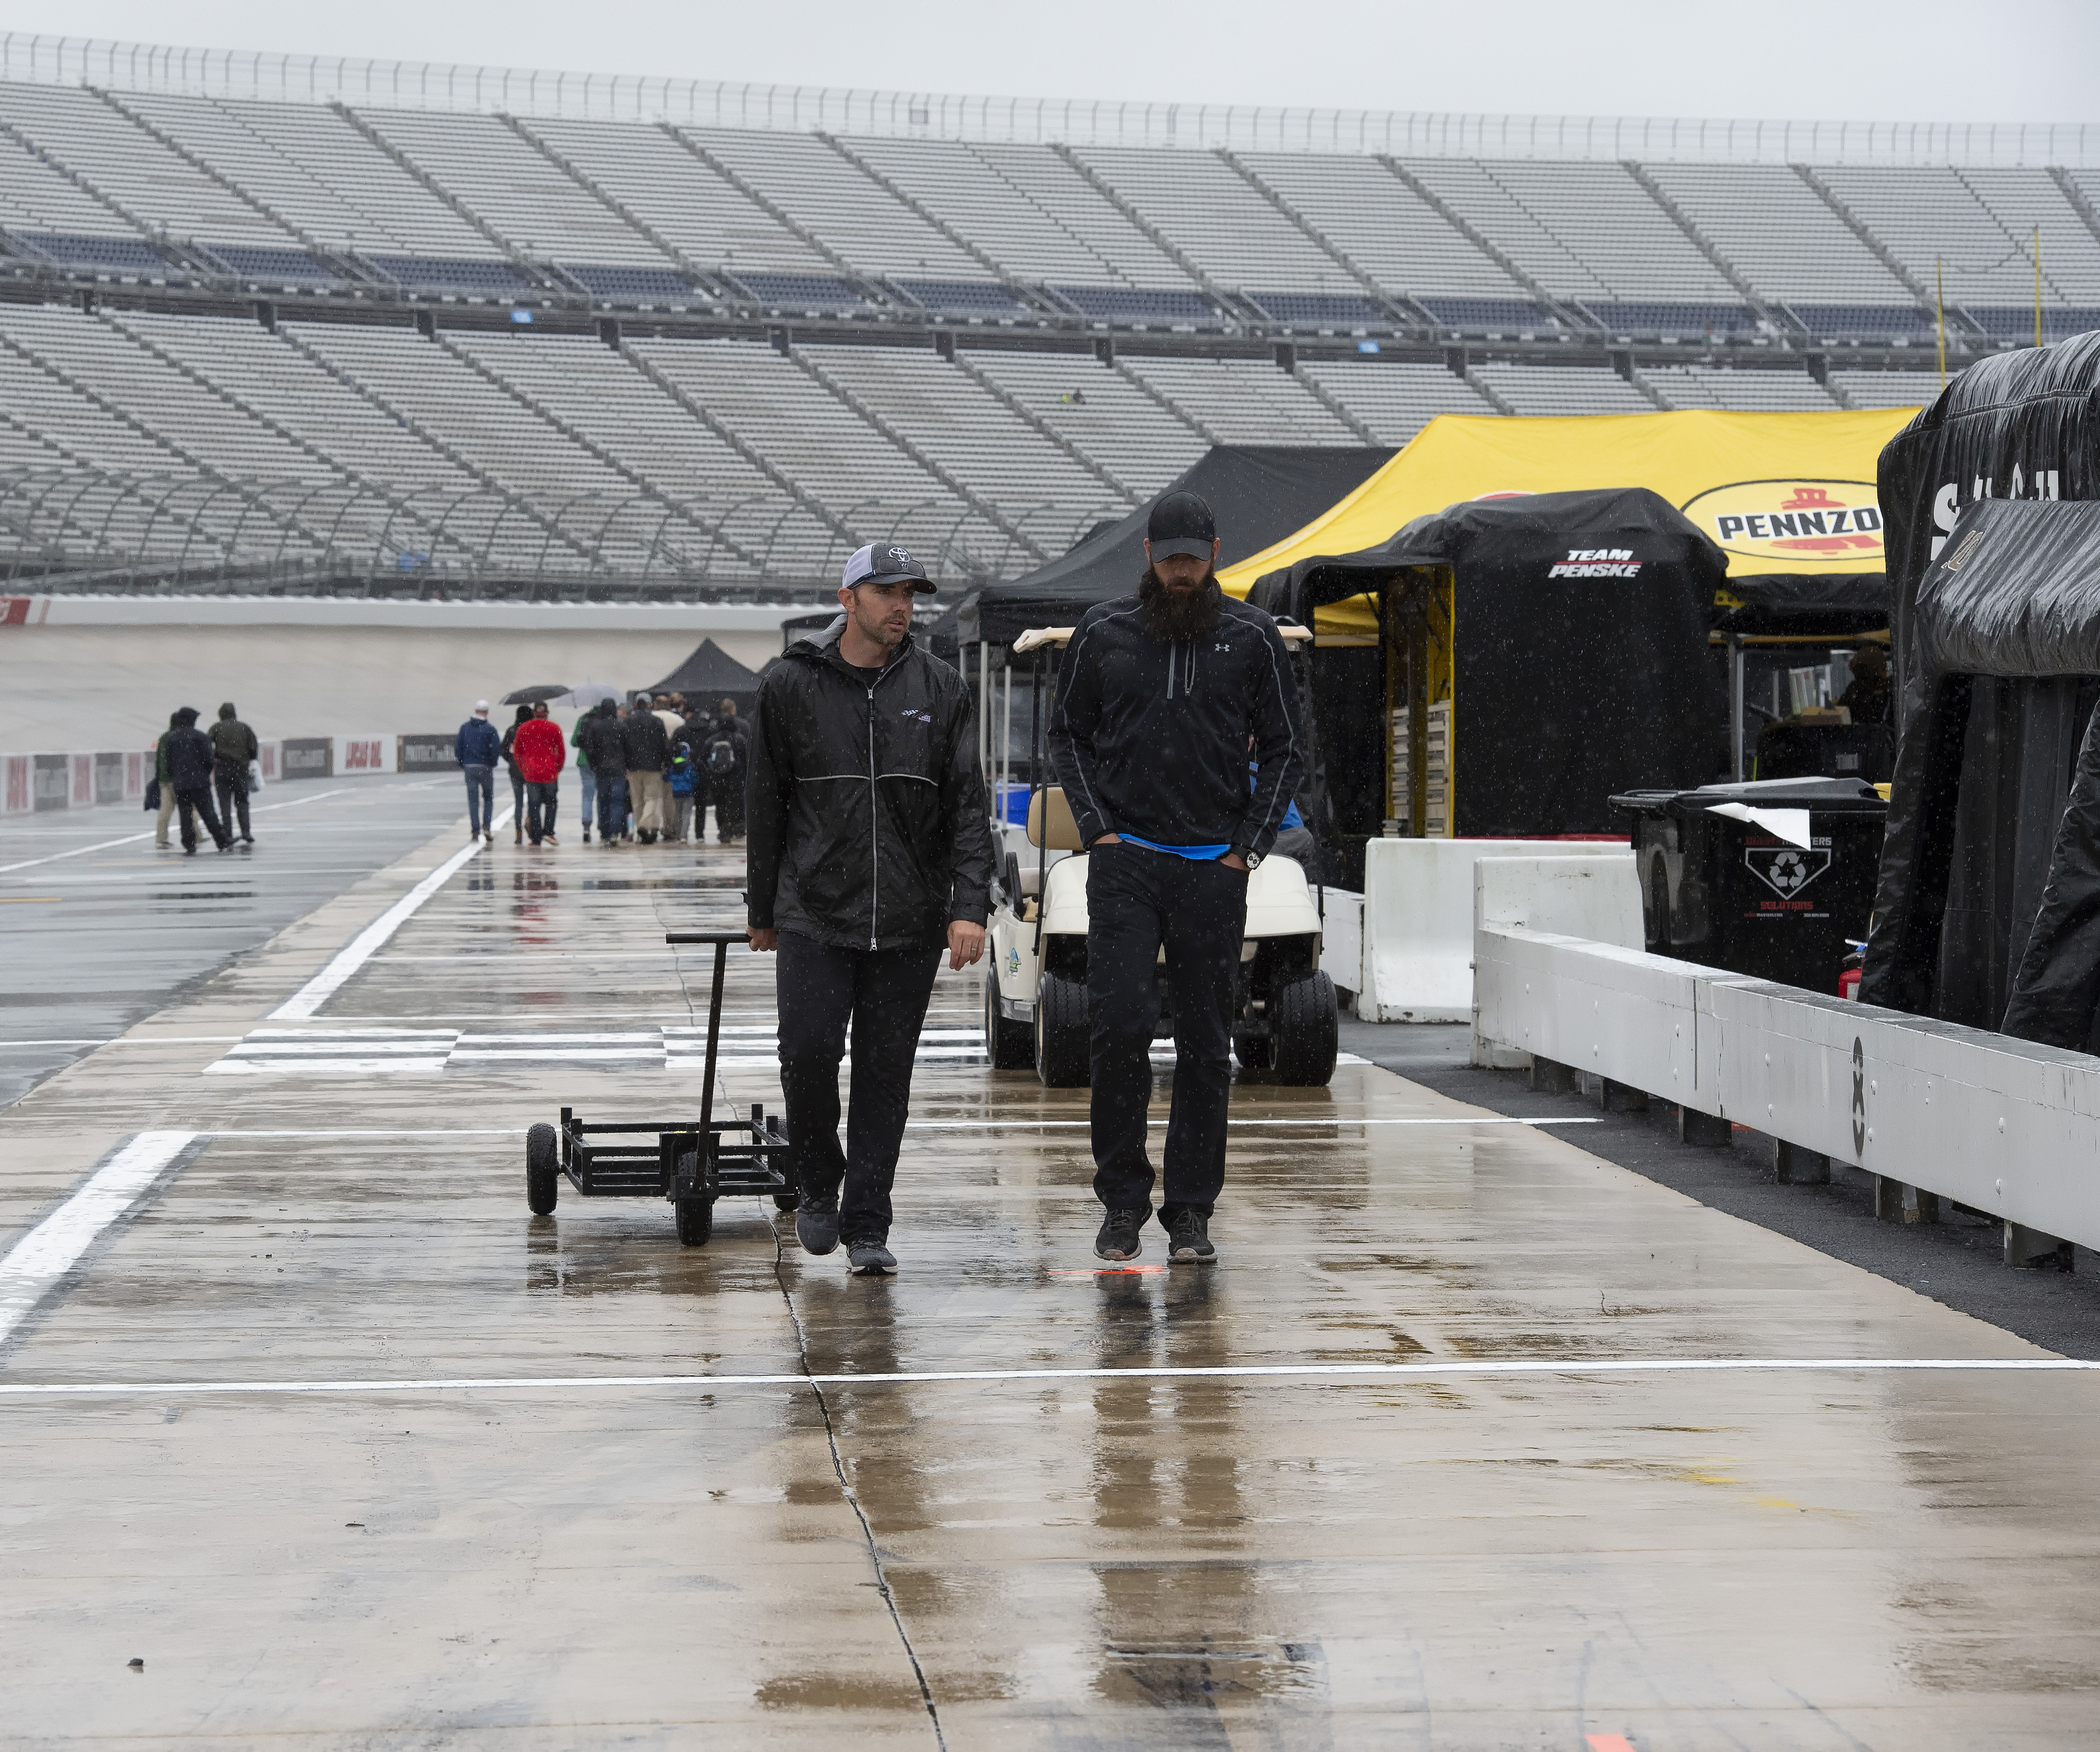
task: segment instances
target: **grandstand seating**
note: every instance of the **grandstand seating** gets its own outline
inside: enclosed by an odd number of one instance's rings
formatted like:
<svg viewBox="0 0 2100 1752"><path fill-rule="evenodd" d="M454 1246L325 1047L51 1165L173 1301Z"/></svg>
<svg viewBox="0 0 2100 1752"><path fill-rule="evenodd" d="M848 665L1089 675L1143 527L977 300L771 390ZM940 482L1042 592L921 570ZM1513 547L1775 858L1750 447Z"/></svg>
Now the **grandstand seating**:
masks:
<svg viewBox="0 0 2100 1752"><path fill-rule="evenodd" d="M1529 365L1507 362L1489 362L1475 368L1475 376L1520 416L1611 413L1647 413L1657 411L1656 405L1617 373L1599 368Z"/></svg>
<svg viewBox="0 0 2100 1752"><path fill-rule="evenodd" d="M75 470L93 490L16 539L46 552L270 553L320 567L351 563L524 575L814 583L858 539L896 535L960 576L1027 565L1153 493L1213 443L1405 444L1435 415L1912 406L1938 395L1936 300L1943 283L1951 365L2035 334L2037 232L2044 338L2100 328L2100 171L1871 164L1631 163L1048 144L637 123L6 83L0 91L1 474ZM1805 355L1831 349L1826 388Z"/></svg>

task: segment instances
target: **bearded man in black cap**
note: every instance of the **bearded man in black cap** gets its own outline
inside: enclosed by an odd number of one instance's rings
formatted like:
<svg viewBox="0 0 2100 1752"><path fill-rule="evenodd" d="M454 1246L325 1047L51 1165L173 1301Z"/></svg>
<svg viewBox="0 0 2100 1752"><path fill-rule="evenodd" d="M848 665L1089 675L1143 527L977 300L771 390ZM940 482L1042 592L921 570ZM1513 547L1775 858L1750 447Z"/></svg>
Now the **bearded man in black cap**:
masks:
<svg viewBox="0 0 2100 1752"><path fill-rule="evenodd" d="M1052 759L1089 857L1088 962L1095 1191L1107 1211L1094 1251L1110 1261L1138 1256L1155 1176L1147 1150L1151 1041L1161 1006L1156 964L1162 948L1174 1011L1176 1061L1159 1215L1174 1261L1210 1262L1216 1255L1207 1227L1224 1181L1230 1039L1250 870L1268 853L1291 797L1304 741L1285 644L1268 613L1222 594L1214 568L1219 546L1212 509L1197 494L1178 491L1157 501L1149 518L1146 570L1136 595L1096 604L1078 622L1065 660L1049 733Z"/></svg>

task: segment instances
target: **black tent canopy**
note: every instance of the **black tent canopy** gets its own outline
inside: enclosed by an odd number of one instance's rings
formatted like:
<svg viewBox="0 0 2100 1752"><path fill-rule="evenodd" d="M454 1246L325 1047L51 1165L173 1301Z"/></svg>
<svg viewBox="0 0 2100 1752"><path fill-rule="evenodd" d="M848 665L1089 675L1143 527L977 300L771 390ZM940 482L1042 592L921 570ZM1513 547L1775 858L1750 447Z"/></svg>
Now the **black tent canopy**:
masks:
<svg viewBox="0 0 2100 1752"><path fill-rule="evenodd" d="M1382 448L1288 446L1216 446L1161 491L1195 492L1212 505L1218 520L1220 570L1251 556L1301 528L1358 487L1396 453ZM1145 568L1143 545L1152 499L1119 520L1096 528L1065 554L1015 580L982 586L960 604L951 625L936 625L934 638L1005 647L1029 627L1071 624L1088 605L1134 591Z"/></svg>
<svg viewBox="0 0 2100 1752"><path fill-rule="evenodd" d="M1622 833L1608 799L1630 787L1683 788L1709 782L1720 769L1720 685L1706 648L1714 596L1727 565L1723 552L1667 501L1645 488L1621 488L1462 503L1413 522L1385 543L1357 553L1309 558L1260 579L1249 600L1310 625L1318 608L1370 591L1379 602L1380 635L1353 648L1322 648L1312 657L1316 726L1335 829L1344 843L1379 832L1381 817L1408 820L1414 832L1465 837Z"/></svg>
<svg viewBox="0 0 2100 1752"><path fill-rule="evenodd" d="M735 699L739 713L748 716L754 709L759 681L758 674L723 651L710 638L705 639L667 677L648 688L649 693L680 693L690 702L711 710L721 699Z"/></svg>

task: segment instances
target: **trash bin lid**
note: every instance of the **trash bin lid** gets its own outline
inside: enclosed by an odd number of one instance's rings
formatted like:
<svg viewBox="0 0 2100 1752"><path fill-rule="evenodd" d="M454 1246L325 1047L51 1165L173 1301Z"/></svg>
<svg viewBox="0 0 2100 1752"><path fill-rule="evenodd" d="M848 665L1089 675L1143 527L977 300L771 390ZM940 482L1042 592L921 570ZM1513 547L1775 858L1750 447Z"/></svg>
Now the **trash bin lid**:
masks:
<svg viewBox="0 0 2100 1752"><path fill-rule="evenodd" d="M1609 800L1612 807L1633 814L1652 816L1667 814L1684 817L1729 805L1745 810L1807 810L1817 815L1885 815L1889 806L1873 785L1860 779L1820 776L1711 784L1688 790L1640 790L1614 796Z"/></svg>

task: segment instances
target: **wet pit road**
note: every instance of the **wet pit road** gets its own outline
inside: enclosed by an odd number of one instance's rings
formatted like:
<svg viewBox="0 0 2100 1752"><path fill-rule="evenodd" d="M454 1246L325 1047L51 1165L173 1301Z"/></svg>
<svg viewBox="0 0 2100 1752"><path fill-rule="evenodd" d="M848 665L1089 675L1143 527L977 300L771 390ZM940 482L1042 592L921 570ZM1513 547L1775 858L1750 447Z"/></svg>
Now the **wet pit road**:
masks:
<svg viewBox="0 0 2100 1752"><path fill-rule="evenodd" d="M461 782L450 776L296 781L271 786L250 801L255 845L220 855L201 832L196 856L182 854L179 821L170 823L170 849L153 846L153 815L130 805L12 818L0 827L0 1105L17 1099L54 1071L159 1010L179 993L353 884L386 870L411 883L415 864L402 858L461 812Z"/></svg>
<svg viewBox="0 0 2100 1752"><path fill-rule="evenodd" d="M483 854L430 885L459 845L450 826L135 1029L153 1043L92 1050L0 1116L0 1633L7 1744L356 1747L889 1744L957 1747L1882 1748L2090 1745L2096 1710L2100 1381L2088 1373L1865 1366L1899 1360L2047 1361L2040 1348L1582 1153L1580 1124L1516 1125L1361 1063L1318 1092L1239 1084L1217 1266L1165 1268L1155 1228L1136 1269L1096 1269L1084 1096L984 1064L975 973L942 978L920 1052L889 1282L801 1255L769 1203L724 1204L709 1246L682 1249L660 1202L564 1198L550 1218L525 1210L522 1132L567 1102L589 1118L682 1118L696 1110L705 952L665 951L661 933L735 920L741 861L712 849ZM770 960L732 953L721 1087L737 1105L776 1100ZM367 928L418 891L427 897L381 942Z"/></svg>

